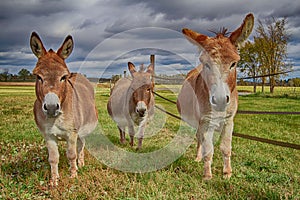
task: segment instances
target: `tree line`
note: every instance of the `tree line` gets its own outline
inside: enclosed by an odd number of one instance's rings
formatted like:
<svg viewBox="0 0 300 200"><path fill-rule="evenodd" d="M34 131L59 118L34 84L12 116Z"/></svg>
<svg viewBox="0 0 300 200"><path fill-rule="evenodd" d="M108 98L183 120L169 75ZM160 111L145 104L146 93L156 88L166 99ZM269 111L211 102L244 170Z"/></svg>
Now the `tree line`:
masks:
<svg viewBox="0 0 300 200"><path fill-rule="evenodd" d="M11 81L34 81L36 77L28 70L24 68L23 68L16 74L11 74L8 69L3 69L1 73L0 74L0 81L6 81L4 82Z"/></svg>

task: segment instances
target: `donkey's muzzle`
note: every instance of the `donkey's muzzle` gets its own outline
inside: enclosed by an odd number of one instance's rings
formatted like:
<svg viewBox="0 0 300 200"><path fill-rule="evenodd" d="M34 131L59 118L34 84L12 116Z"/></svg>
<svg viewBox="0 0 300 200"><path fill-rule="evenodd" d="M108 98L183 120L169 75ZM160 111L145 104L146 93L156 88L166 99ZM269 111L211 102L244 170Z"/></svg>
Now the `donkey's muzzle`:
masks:
<svg viewBox="0 0 300 200"><path fill-rule="evenodd" d="M44 101L42 107L42 109L45 115L47 115L49 117L54 117L58 116L61 112L61 108L60 103L58 96L54 93L49 93L45 96Z"/></svg>
<svg viewBox="0 0 300 200"><path fill-rule="evenodd" d="M230 93L227 84L220 81L216 84L212 86L212 88L210 96L210 103L213 109L214 110L218 112L224 112L227 108L230 103Z"/></svg>
<svg viewBox="0 0 300 200"><path fill-rule="evenodd" d="M227 104L228 106L230 102L230 98L229 95L225 95L223 96L212 96L211 99L211 104L216 111L225 111L225 110L227 106Z"/></svg>
<svg viewBox="0 0 300 200"><path fill-rule="evenodd" d="M140 117L144 117L146 112L146 109L142 108L141 109L137 109L137 113L138 113Z"/></svg>
<svg viewBox="0 0 300 200"><path fill-rule="evenodd" d="M146 104L142 101L139 101L137 104L136 108L136 112L139 116L140 117L145 117L145 116L147 112L147 108Z"/></svg>

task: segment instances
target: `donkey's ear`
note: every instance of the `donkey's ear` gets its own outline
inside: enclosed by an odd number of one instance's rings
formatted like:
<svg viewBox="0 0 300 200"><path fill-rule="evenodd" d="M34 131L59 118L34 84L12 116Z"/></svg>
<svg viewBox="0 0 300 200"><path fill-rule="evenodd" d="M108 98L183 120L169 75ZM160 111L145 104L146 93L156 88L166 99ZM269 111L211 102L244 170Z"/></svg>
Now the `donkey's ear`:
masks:
<svg viewBox="0 0 300 200"><path fill-rule="evenodd" d="M250 35L252 31L254 24L254 17L252 13L249 13L245 18L241 26L233 32L231 33L230 37L229 37L231 41L235 46L240 47L243 45L243 44L247 39Z"/></svg>
<svg viewBox="0 0 300 200"><path fill-rule="evenodd" d="M40 38L36 32L32 32L30 40L30 46L33 53L37 58L39 58L46 54L46 51Z"/></svg>
<svg viewBox="0 0 300 200"><path fill-rule="evenodd" d="M147 71L146 72L151 74L150 77L151 82L152 82L154 88L154 77L153 79L154 73L154 68L153 64L151 64L147 67Z"/></svg>
<svg viewBox="0 0 300 200"><path fill-rule="evenodd" d="M65 39L62 45L58 50L57 53L62 59L66 59L72 52L74 43L73 42L72 36L68 35Z"/></svg>
<svg viewBox="0 0 300 200"><path fill-rule="evenodd" d="M201 34L189 29L185 28L181 30L183 31L182 32L185 36L192 44L196 45L201 48L203 48L204 47L206 42L209 37L205 35Z"/></svg>
<svg viewBox="0 0 300 200"><path fill-rule="evenodd" d="M147 68L147 73L153 74L154 70L154 68L152 64L150 64Z"/></svg>
<svg viewBox="0 0 300 200"><path fill-rule="evenodd" d="M132 76L134 76L132 75L136 72L135 65L133 63L129 62L128 63L128 68Z"/></svg>

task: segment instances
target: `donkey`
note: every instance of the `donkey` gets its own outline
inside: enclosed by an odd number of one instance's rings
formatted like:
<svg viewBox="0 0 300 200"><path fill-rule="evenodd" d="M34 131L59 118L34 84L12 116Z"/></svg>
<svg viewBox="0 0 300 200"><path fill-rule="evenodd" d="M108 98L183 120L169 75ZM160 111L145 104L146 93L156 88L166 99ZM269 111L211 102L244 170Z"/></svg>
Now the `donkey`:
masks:
<svg viewBox="0 0 300 200"><path fill-rule="evenodd" d="M204 160L204 179L208 180L212 178L211 166L214 149L213 144L213 135L215 130L221 132L221 140L220 147L223 157L224 166L223 171L224 178L230 178L232 173L231 163L230 159L231 155L231 148L233 125L233 120L237 110L238 104L238 95L236 87L236 76L237 78L236 65L240 58L238 53L238 49L249 36L251 34L254 24L254 15L248 14L245 18L241 26L233 32L227 38L226 29L219 33L213 38L188 29L181 30L188 40L199 47L202 52L199 59L202 64L190 71L185 80L177 100L177 108L182 117L182 119L192 126L197 128L197 152L196 161Z"/></svg>
<svg viewBox="0 0 300 200"><path fill-rule="evenodd" d="M152 78L153 70L153 66L149 65L146 72L141 69L140 71L136 71L134 64L128 61L128 68L131 74L133 79L123 78L117 82L112 90L107 106L108 113L117 124L120 134L120 142L124 145L126 141L125 136L125 128L128 127L130 138L130 145L133 146L134 144L134 138L135 134L134 125L138 125L138 145L137 150L140 150L142 146L142 142L146 125L148 119L153 117L154 113L154 98L153 93L154 83Z"/></svg>
<svg viewBox="0 0 300 200"><path fill-rule="evenodd" d="M83 75L75 73L70 73L66 64L65 60L71 53L73 49L73 40L71 36L67 36L62 45L58 50L57 53L52 50L46 51L40 38L37 33L33 32L30 39L30 46L33 53L38 59L37 63L32 73L37 76L35 86L36 96L36 100L34 104L34 115L36 124L43 136L48 150L48 159L51 166L51 176L50 185L54 186L58 185L58 180L59 176L58 169L59 157L58 144L58 140L67 140L67 156L70 166L71 179L77 176L77 165L76 160L78 157L78 167L84 166L84 149L85 141L84 137L94 130L98 121L98 115L94 100L94 90L92 85Z"/></svg>

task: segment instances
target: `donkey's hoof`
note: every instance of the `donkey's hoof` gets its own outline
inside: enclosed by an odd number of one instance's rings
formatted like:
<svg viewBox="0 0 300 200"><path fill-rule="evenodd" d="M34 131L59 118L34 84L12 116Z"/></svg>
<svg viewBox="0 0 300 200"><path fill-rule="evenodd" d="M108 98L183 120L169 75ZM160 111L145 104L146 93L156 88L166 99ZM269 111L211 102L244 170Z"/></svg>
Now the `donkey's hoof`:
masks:
<svg viewBox="0 0 300 200"><path fill-rule="evenodd" d="M223 173L223 178L226 179L230 179L232 174L233 173Z"/></svg>
<svg viewBox="0 0 300 200"><path fill-rule="evenodd" d="M126 143L126 140L124 139L120 139L120 143L123 145L127 144Z"/></svg>
<svg viewBox="0 0 300 200"><path fill-rule="evenodd" d="M137 147L136 150L136 151L140 151L141 149L141 147Z"/></svg>
<svg viewBox="0 0 300 200"><path fill-rule="evenodd" d="M70 178L74 178L77 177L77 169L75 170L71 170L70 173L71 171Z"/></svg>
<svg viewBox="0 0 300 200"><path fill-rule="evenodd" d="M52 188L58 186L58 180L60 179L56 178L52 178L49 183L49 186Z"/></svg>
<svg viewBox="0 0 300 200"><path fill-rule="evenodd" d="M77 176L77 171L76 173L72 173L70 176L70 178L76 178Z"/></svg>
<svg viewBox="0 0 300 200"><path fill-rule="evenodd" d="M196 162L200 162L202 159L202 157L197 156L195 159Z"/></svg>
<svg viewBox="0 0 300 200"><path fill-rule="evenodd" d="M208 181L212 179L212 175L204 175L203 179L204 181Z"/></svg>
<svg viewBox="0 0 300 200"><path fill-rule="evenodd" d="M85 165L84 160L78 160L78 167L80 168L84 166Z"/></svg>

